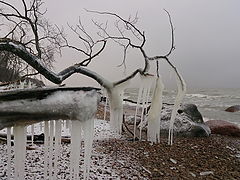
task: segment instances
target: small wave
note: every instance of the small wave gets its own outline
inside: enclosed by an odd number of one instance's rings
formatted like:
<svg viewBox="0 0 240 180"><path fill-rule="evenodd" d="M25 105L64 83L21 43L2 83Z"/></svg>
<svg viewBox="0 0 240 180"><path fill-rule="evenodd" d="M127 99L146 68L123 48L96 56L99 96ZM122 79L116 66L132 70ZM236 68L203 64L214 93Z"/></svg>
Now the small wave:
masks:
<svg viewBox="0 0 240 180"><path fill-rule="evenodd" d="M192 97L203 98L208 98L206 99L213 97L208 95L202 94L186 94L187 97L191 97L192 99Z"/></svg>

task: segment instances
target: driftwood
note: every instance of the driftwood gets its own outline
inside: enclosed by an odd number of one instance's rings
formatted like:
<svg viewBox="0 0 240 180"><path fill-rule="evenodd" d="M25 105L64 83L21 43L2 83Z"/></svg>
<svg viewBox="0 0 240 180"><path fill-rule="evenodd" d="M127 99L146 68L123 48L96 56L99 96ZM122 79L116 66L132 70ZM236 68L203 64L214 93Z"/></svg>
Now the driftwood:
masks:
<svg viewBox="0 0 240 180"><path fill-rule="evenodd" d="M97 110L98 98L97 88L88 87L74 88L57 87L55 88L50 88L28 89L5 91L0 92L0 129L17 125L26 125L35 123L40 122L46 120L56 120L60 119L73 120L79 120L84 121L92 118Z"/></svg>

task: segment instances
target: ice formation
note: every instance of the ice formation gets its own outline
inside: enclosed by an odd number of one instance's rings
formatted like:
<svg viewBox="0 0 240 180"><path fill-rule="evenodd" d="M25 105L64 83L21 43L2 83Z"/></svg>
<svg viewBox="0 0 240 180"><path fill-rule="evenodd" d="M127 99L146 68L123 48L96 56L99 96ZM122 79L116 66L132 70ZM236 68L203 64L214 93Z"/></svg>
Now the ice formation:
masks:
<svg viewBox="0 0 240 180"><path fill-rule="evenodd" d="M79 179L80 147L81 149L81 131L83 131L84 137L84 145L85 149L84 158L84 179L88 179L90 168L91 150L92 146L94 129L94 116L97 109L98 99L98 93L94 90L91 91L70 91L56 92L44 99L36 100L26 100L0 101L0 112L7 115L12 112L21 112L16 119L12 118L10 123L2 116L0 120L0 128L8 127L15 123L13 130L14 138L14 173L14 179L24 180L25 171L26 141L26 124L29 119L23 120L27 116L21 117L21 113L36 114L37 121L32 122L37 122L43 119L49 120L51 121L44 121L44 132L45 136L44 147L44 179L57 180L58 160L60 154L61 132L61 128L62 124L61 120L53 121L52 118L61 117L72 120L71 153L71 158L70 167L72 175L71 179ZM11 173L11 130L9 127L7 131L8 163L7 167L8 179L10 179ZM39 117L43 112L44 116L43 117ZM34 133L33 128L30 132ZM60 114L62 116L56 116Z"/></svg>
<svg viewBox="0 0 240 180"><path fill-rule="evenodd" d="M123 97L125 88L126 88L130 81L129 80L119 85L115 86L108 91L108 95L110 108L110 125L114 132L121 134L122 129L123 113Z"/></svg>
<svg viewBox="0 0 240 180"><path fill-rule="evenodd" d="M71 136L71 144L70 149L71 147L70 164L70 180L72 180L79 179L79 162L80 158L81 142L81 136L82 122L78 121L72 121Z"/></svg>
<svg viewBox="0 0 240 180"><path fill-rule="evenodd" d="M137 104L135 113L134 130L134 140L136 137L136 124L138 111L140 108L140 104L142 104L141 107L141 112L140 128L139 138L141 139L141 134L143 121L145 118L147 110L149 99L150 92L153 82L154 76L148 76L140 75L141 82L139 83L141 84L139 89L138 96ZM145 111L145 115L144 113Z"/></svg>
<svg viewBox="0 0 240 180"><path fill-rule="evenodd" d="M149 111L147 119L148 123L147 134L148 141L150 141L156 143L160 142L160 122L161 118L162 100L162 95L164 87L161 77L157 77L155 87L152 98L151 107Z"/></svg>
<svg viewBox="0 0 240 180"><path fill-rule="evenodd" d="M169 129L169 131L168 144L171 145L173 144L173 134L174 128L173 130L174 122L176 117L177 111L178 110L183 99L186 92L186 85L184 80L180 74L177 74L177 72L175 72L175 76L177 83L177 88L178 90L174 105L171 115Z"/></svg>
<svg viewBox="0 0 240 180"><path fill-rule="evenodd" d="M15 170L14 179L24 180L25 170L24 172L25 166L26 148L26 127L24 126L15 126L13 127L14 139L14 160Z"/></svg>
<svg viewBox="0 0 240 180"><path fill-rule="evenodd" d="M89 178L90 166L91 155L93 139L94 137L94 119L93 119L91 120L90 120L83 122L84 140L84 171L84 179L88 179Z"/></svg>
<svg viewBox="0 0 240 180"><path fill-rule="evenodd" d="M11 153L12 149L11 144L11 129L9 126L7 129L7 179L10 180L11 176Z"/></svg>

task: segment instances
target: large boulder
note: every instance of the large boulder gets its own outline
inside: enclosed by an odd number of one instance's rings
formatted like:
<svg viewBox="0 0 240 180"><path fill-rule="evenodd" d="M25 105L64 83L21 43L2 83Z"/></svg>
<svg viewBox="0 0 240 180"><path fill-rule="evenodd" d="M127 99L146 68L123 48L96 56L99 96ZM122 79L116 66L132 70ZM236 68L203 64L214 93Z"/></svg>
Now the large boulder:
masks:
<svg viewBox="0 0 240 180"><path fill-rule="evenodd" d="M198 110L196 105L192 104L186 104L181 106L181 107L178 111L174 124L174 134L178 136L195 137L207 137L211 134L211 130L210 129L203 121L201 113ZM164 104L161 113L161 121L160 126L161 130L161 135L166 136L168 136L171 114L173 107L173 105L168 104ZM141 125L140 120L140 116L142 115L138 115L137 121L137 125L138 123L140 128L141 126L143 130L147 128L147 121L144 121ZM129 124L133 124L134 120L134 116L129 113L124 112L126 113L124 114L128 114L126 122ZM132 114L135 114L135 109L133 112L132 110ZM129 109L126 110L129 111Z"/></svg>
<svg viewBox="0 0 240 180"><path fill-rule="evenodd" d="M240 129L237 125L226 121L220 120L210 120L205 123L210 127L212 134L228 135L229 136L240 137Z"/></svg>
<svg viewBox="0 0 240 180"><path fill-rule="evenodd" d="M225 111L230 112L235 112L240 111L240 105L235 105L230 107L226 109L225 110Z"/></svg>
<svg viewBox="0 0 240 180"><path fill-rule="evenodd" d="M207 137L211 134L211 130L210 129L203 121L201 113L198 110L196 105L192 104L186 104L181 106L181 107L178 111L174 124L174 131L175 135L181 136L194 137ZM161 134L166 135L168 135L168 132L171 114L172 110L172 106L164 106L164 109L162 110L161 127Z"/></svg>

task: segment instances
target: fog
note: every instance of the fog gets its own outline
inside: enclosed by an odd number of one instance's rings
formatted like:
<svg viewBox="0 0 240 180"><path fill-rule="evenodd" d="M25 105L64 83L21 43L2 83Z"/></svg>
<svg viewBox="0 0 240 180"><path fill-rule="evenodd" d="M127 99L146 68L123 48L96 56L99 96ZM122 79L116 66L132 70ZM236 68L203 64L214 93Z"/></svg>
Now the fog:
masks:
<svg viewBox="0 0 240 180"><path fill-rule="evenodd" d="M66 24L76 24L80 15L89 32L97 32L97 29L90 26L91 18L104 22L110 18L106 16L101 16L94 14L88 13L83 9L114 12L125 18L138 12L139 19L137 27L145 31L147 40L145 50L149 56L165 54L170 49L170 29L167 15L163 9L168 10L171 15L175 29L176 49L169 58L179 70L186 81L189 88L240 88L240 70L240 19L240 0L203 0L199 1L187 0L117 0L90 0L86 1L80 0L71 0L65 1L51 0L44 3L48 11L46 15L52 23L64 26L69 38L75 41L78 41L67 28ZM89 67L110 80L116 80L123 75L124 69L116 67L122 62L122 53L117 46L115 47L108 46L103 54L94 60ZM65 50L61 57L56 56L55 71L59 71L65 67L81 60L82 56L79 54L69 50ZM132 50L128 52L127 69L126 74L143 65L143 60L137 51ZM81 75L75 75L63 82L70 86L93 85L95 81L85 78L80 78ZM161 73L166 83L171 88L175 81L165 63L161 63ZM153 72L155 67L153 65Z"/></svg>

